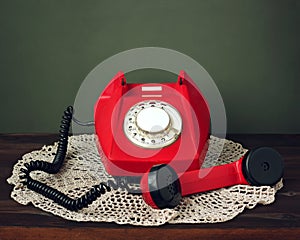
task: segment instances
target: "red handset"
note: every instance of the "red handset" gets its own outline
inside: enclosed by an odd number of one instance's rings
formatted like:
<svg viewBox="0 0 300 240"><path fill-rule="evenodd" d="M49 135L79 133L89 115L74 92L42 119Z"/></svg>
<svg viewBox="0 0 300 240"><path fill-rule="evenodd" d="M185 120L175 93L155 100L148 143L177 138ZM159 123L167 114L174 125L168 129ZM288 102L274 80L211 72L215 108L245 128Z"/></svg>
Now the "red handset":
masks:
<svg viewBox="0 0 300 240"><path fill-rule="evenodd" d="M174 208L179 204L181 197L193 194L240 184L259 186L268 185L266 186L271 186L279 181L283 174L283 162L282 158L278 152L271 148L265 147L258 148L248 151L242 158L235 162L209 168L203 168L199 170L195 170L182 173L179 177L172 167L168 165L158 165L151 168L143 177L141 181L141 187L144 199L151 207L160 209L165 208Z"/></svg>

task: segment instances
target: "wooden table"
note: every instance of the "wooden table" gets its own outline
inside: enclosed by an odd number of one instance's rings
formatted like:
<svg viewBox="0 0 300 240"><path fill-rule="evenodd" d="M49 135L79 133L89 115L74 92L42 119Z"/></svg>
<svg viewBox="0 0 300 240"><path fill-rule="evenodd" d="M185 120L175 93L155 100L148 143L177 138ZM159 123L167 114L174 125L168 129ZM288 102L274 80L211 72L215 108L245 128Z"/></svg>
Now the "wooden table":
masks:
<svg viewBox="0 0 300 240"><path fill-rule="evenodd" d="M0 215L0 239L78 239L140 239L144 240L151 239L245 239L300 239L300 191L299 187L300 181L300 135L230 135L226 138L242 143L247 149L259 146L268 146L273 147L281 153L285 160L285 175L284 188L277 193L275 204L264 206L260 205L251 210L247 210L232 220L224 223L212 224L190 224L172 225L168 224L158 227L136 227L128 225L119 225L112 223L80 223L68 221L30 206L24 206L17 203L10 198L11 186L7 184L6 179L11 175L12 167L25 153L39 149L44 145L53 143L57 138L57 134L0 134Z"/></svg>

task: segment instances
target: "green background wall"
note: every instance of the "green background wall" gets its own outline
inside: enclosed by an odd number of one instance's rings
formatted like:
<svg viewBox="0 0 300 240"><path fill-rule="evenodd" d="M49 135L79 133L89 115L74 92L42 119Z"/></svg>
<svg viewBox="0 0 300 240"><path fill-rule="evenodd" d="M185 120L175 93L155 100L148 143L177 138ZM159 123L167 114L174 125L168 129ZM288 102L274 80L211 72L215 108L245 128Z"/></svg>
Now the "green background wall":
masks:
<svg viewBox="0 0 300 240"><path fill-rule="evenodd" d="M1 109L0 132L57 132L61 113L67 105L72 104L83 79L97 64L114 54L132 48L148 46L155 46L169 48L185 53L197 61L208 71L215 81L223 97L227 111L228 133L300 133L300 67L299 29L300 1L285 0L279 1L251 0L157 1L139 1L45 0L8 0L0 2L0 61L1 83L0 105ZM140 71L132 74L132 78L160 81L169 76L162 72Z"/></svg>

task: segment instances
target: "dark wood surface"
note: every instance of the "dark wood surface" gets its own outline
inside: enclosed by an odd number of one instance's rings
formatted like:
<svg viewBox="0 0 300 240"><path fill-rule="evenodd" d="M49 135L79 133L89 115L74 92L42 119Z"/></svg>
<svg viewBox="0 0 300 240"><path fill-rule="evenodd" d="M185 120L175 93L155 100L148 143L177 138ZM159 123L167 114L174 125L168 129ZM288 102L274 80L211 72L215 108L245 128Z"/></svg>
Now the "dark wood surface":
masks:
<svg viewBox="0 0 300 240"><path fill-rule="evenodd" d="M300 179L300 135L228 135L227 138L241 143L248 149L259 146L268 146L273 147L281 153L285 161L284 188L278 192L274 203L266 206L260 205L251 210L247 210L232 220L224 223L212 224L186 224L174 225L168 224L158 227L136 227L128 225L119 225L112 223L81 223L68 221L30 206L24 206L17 203L10 198L12 187L5 181L11 174L13 166L22 155L33 150L40 149L43 145L52 144L57 138L57 134L0 134L0 215L0 239L121 239L125 238L132 239L182 239L277 239L300 239L300 191L299 187Z"/></svg>

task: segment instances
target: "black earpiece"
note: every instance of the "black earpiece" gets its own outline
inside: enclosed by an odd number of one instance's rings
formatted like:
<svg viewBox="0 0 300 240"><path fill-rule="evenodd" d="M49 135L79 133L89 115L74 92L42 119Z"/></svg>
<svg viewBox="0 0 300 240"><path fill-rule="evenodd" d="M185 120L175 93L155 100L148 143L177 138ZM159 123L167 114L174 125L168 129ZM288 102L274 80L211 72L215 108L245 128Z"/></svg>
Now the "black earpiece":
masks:
<svg viewBox="0 0 300 240"><path fill-rule="evenodd" d="M247 152L243 160L242 164L242 168L243 174L246 179L251 185L258 186L262 186L266 185L271 186L277 183L281 179L283 175L284 165L283 160L281 156L278 152L271 148L267 147L260 147Z"/></svg>

